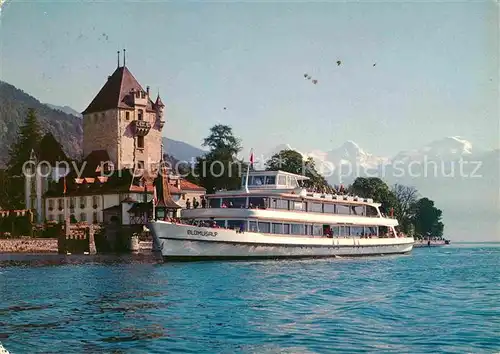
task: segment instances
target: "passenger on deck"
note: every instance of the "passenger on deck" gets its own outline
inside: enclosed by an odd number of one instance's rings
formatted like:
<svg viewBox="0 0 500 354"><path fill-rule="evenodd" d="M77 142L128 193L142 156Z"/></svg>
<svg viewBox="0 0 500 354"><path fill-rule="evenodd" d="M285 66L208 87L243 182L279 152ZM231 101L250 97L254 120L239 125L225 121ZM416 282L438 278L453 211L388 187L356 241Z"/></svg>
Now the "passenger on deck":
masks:
<svg viewBox="0 0 500 354"><path fill-rule="evenodd" d="M206 208L206 200L204 196L201 196L201 206L202 208Z"/></svg>
<svg viewBox="0 0 500 354"><path fill-rule="evenodd" d="M198 208L199 204L199 203L196 198L195 196L193 199L193 207L194 209Z"/></svg>
<svg viewBox="0 0 500 354"><path fill-rule="evenodd" d="M190 199L188 198L187 197L186 204L186 209L190 209L191 205Z"/></svg>

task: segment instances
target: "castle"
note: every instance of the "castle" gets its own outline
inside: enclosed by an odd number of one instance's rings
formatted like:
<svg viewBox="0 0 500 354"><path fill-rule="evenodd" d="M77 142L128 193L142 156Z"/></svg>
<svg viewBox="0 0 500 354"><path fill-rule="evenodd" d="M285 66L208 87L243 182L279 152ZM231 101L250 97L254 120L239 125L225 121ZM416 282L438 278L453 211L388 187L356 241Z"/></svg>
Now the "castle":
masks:
<svg viewBox="0 0 500 354"><path fill-rule="evenodd" d="M83 152L85 157L95 151L106 151L111 161L117 169L130 168L134 166L145 167L148 161L152 163L159 160L163 127L165 123L164 118L164 105L161 100L159 94L154 102L151 99L149 86L144 90L125 65L121 66L118 61L118 66L95 97L83 112Z"/></svg>
<svg viewBox="0 0 500 354"><path fill-rule="evenodd" d="M25 177L26 209L36 209L37 222L52 221L62 222L68 217L74 220L85 222L106 222L112 217L118 218L122 224L141 223L145 221L139 213L144 204L151 203L154 192L153 181L159 169L159 163L163 159L162 140L162 130L165 124L164 113L165 107L158 93L154 103L151 98L149 87L143 88L125 65L125 50L122 67L118 56L118 66L88 106L83 112L83 161L69 170L56 166L55 161L68 161L58 142L51 136L44 138L38 151L34 151L31 158L38 172ZM171 173L168 179L169 204L173 210L185 207L186 200L200 197L205 194L205 189ZM52 167L52 174L40 173L49 166L38 162L47 160ZM102 173L111 171L128 171L128 173L108 176ZM132 172L139 171L143 172L139 178ZM52 147L48 153L46 146Z"/></svg>

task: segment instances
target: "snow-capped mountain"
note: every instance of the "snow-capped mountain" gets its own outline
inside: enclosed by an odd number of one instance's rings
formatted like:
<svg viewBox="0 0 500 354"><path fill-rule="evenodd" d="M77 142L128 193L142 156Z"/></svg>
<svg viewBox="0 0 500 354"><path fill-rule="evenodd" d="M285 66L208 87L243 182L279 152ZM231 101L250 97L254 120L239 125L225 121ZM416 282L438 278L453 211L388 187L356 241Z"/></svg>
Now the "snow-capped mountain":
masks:
<svg viewBox="0 0 500 354"><path fill-rule="evenodd" d="M472 156L473 152L471 142L457 136L453 136L444 138L443 139L434 141L427 145L420 148L408 151L404 151L399 153L391 159L392 163L396 161L400 162L421 161L425 158L428 160L454 160L462 158L468 158Z"/></svg>
<svg viewBox="0 0 500 354"><path fill-rule="evenodd" d="M397 153L390 158L369 154L353 141L347 141L339 147L326 152L318 150L307 152L301 152L286 144L279 145L271 152L276 153L283 149L292 149L301 153L305 158L310 157L314 159L318 171L332 184L344 183L349 184L358 176L380 177L390 186L396 183L413 186L424 196L431 198L436 202L437 207L443 210L443 221L445 225L445 236L455 240L500 240L500 172L500 150L484 151L473 147L472 143L462 137L452 136L431 142L425 146L412 150Z"/></svg>
<svg viewBox="0 0 500 354"><path fill-rule="evenodd" d="M349 174L354 170L371 170L376 169L379 165L387 163L390 159L385 157L377 156L366 152L356 143L352 140L348 140L338 147L326 152L319 150L313 150L309 152L302 152L294 148L289 144L281 144L275 147L268 155L271 156L279 151L287 149L294 150L300 153L305 158L313 158L317 171L329 179L335 176L344 175L346 171L351 171Z"/></svg>

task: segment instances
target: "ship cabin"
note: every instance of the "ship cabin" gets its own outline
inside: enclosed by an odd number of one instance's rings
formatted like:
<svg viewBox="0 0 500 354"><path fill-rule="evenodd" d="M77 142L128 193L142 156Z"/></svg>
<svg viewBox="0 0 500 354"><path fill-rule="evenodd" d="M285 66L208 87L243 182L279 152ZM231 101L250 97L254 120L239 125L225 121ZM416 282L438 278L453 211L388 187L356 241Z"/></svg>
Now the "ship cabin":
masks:
<svg viewBox="0 0 500 354"><path fill-rule="evenodd" d="M243 176L241 191L218 191L214 194L206 194L206 207L211 208L232 208L265 209L272 210L335 214L358 216L383 217L379 209L380 204L374 203L372 199L345 195L338 195L312 192L302 187L302 182L310 179L307 177L282 171L253 171L248 174L248 186L246 182L247 176Z"/></svg>

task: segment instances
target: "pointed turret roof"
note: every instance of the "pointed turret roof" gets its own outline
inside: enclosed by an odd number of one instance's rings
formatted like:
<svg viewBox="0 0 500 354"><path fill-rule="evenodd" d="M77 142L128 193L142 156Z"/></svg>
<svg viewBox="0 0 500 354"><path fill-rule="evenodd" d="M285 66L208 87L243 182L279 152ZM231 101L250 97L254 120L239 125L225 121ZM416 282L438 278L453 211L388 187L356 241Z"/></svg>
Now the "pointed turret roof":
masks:
<svg viewBox="0 0 500 354"><path fill-rule="evenodd" d="M81 114L85 114L103 111L116 108L134 108L132 92L130 91L145 91L125 65L117 68L111 76L109 76L107 81L86 109ZM146 110L153 110L153 103L149 98L146 108Z"/></svg>
<svg viewBox="0 0 500 354"><path fill-rule="evenodd" d="M37 157L39 161L44 161L48 162L51 166L55 166L57 162L62 162L64 161L69 162L69 158L67 156L64 152L62 146L55 138L52 133L49 132L43 136L36 152Z"/></svg>
<svg viewBox="0 0 500 354"><path fill-rule="evenodd" d="M155 104L156 106L161 107L165 107L165 106L162 101L158 92L157 98Z"/></svg>
<svg viewBox="0 0 500 354"><path fill-rule="evenodd" d="M169 209L179 209L182 207L174 201L170 192L169 183L168 173L166 167L162 166L159 170L156 178L154 182L154 185L156 189L157 198L156 203L156 207L161 207Z"/></svg>

